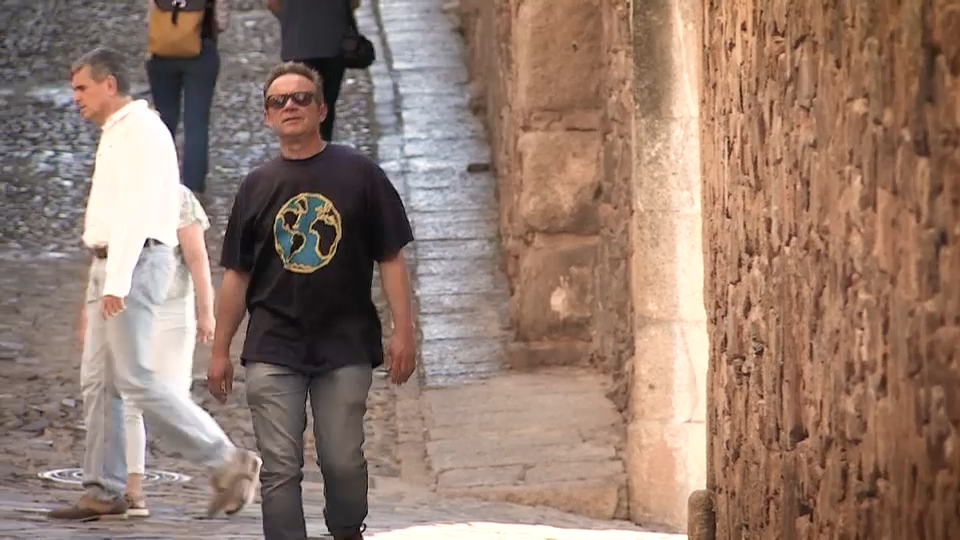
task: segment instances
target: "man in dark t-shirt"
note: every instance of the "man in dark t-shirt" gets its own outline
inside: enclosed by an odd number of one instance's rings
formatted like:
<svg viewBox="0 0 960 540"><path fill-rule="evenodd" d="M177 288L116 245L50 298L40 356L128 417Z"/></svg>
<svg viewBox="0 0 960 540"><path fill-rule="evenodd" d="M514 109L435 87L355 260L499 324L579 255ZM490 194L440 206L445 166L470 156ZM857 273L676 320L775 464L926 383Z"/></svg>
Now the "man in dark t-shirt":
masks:
<svg viewBox="0 0 960 540"><path fill-rule="evenodd" d="M367 468L361 447L364 441L363 420L373 368L384 362L381 325L371 295L373 265L377 262L395 325L386 356L391 379L396 385L406 382L416 368L409 280L402 249L412 240L411 228L400 197L378 164L349 147L324 143L317 128L325 113L319 74L303 64L285 62L270 72L264 91L266 121L280 138L281 156L254 169L240 185L228 224L220 260L226 271L220 291L217 328L208 375L209 390L223 402L231 389L233 370L228 348L246 312L250 314L241 359L246 371L246 393L263 462L261 475L263 528L266 540L302 540L306 535L301 494L306 399L311 401L319 464L324 477L327 525L336 540L360 540L367 511Z"/></svg>

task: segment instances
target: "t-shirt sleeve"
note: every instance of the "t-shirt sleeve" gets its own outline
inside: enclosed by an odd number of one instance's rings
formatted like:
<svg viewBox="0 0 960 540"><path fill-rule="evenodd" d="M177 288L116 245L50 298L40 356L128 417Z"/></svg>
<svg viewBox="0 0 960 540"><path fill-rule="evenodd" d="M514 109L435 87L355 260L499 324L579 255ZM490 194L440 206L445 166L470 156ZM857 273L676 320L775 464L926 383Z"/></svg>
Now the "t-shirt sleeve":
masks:
<svg viewBox="0 0 960 540"><path fill-rule="evenodd" d="M247 273L252 270L254 263L255 241L255 214L249 206L247 188L249 176L241 185L236 194L225 231L220 261L221 266L227 269Z"/></svg>
<svg viewBox="0 0 960 540"><path fill-rule="evenodd" d="M210 226L209 219L201 204L191 190L185 186L181 185L181 199L179 228L186 227L195 223L199 223L203 230L207 230Z"/></svg>
<svg viewBox="0 0 960 540"><path fill-rule="evenodd" d="M389 259L397 254L414 239L412 229L405 210L401 197L383 170L375 164L372 166L370 187L368 195L368 223L367 239L370 252L375 260L379 262Z"/></svg>

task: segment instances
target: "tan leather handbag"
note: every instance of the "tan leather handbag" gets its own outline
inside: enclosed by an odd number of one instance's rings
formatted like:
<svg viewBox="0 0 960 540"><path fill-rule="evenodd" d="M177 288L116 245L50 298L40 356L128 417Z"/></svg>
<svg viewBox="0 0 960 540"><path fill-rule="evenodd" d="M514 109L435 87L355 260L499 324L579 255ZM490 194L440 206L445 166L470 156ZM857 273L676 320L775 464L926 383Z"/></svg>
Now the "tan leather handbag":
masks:
<svg viewBox="0 0 960 540"><path fill-rule="evenodd" d="M149 19L148 52L157 56L186 58L199 56L202 46L201 32L206 4L206 0L154 0L151 4Z"/></svg>

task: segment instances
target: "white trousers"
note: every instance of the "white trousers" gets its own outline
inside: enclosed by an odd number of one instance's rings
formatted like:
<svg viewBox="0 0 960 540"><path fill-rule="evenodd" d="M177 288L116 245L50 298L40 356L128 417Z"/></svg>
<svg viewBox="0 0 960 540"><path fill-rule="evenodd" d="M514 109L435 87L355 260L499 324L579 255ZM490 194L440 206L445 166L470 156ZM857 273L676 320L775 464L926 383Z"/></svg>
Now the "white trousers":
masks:
<svg viewBox="0 0 960 540"><path fill-rule="evenodd" d="M186 296L169 299L156 308L150 361L156 378L175 392L184 394L191 400L192 371L197 330L194 293L192 289ZM124 399L124 415L126 455L128 474L145 474L146 432L142 412L128 401Z"/></svg>

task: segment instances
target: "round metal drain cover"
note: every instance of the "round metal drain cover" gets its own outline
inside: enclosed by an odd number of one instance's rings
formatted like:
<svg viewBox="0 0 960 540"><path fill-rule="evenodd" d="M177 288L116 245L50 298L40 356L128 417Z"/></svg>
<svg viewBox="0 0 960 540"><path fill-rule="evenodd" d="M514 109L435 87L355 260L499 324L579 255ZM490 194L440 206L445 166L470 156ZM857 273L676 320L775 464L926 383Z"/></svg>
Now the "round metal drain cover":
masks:
<svg viewBox="0 0 960 540"><path fill-rule="evenodd" d="M78 485L82 484L83 472L81 468L65 468L61 469L51 470L38 473L40 478L57 482ZM191 476L173 472L163 471L147 470L143 479L143 483L179 483L191 481Z"/></svg>

